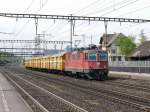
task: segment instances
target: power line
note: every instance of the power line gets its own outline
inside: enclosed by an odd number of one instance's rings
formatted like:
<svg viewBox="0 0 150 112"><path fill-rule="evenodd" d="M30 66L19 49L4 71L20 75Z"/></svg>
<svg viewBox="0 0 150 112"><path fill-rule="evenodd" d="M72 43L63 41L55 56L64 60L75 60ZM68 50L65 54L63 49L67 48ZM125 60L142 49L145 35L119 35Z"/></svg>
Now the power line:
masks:
<svg viewBox="0 0 150 112"><path fill-rule="evenodd" d="M143 10L147 8L150 8L150 5L144 7L131 11L130 11L126 13L122 14L118 16L117 17L126 15L137 12Z"/></svg>
<svg viewBox="0 0 150 112"><path fill-rule="evenodd" d="M74 13L73 14L79 13L79 12L83 11L88 8L89 10L89 7L95 4L97 5L99 1L100 2L102 0L97 0L84 7L80 9ZM104 1L105 0L103 0L103 1Z"/></svg>
<svg viewBox="0 0 150 112"><path fill-rule="evenodd" d="M150 6L147 6L139 9L137 9L133 11L131 11L127 13L125 13L125 15L129 13L133 13L144 9L147 8L149 8ZM140 0L136 0L136 1L131 2L120 7L118 8L120 9L124 7L132 4ZM108 13L112 13L110 12L108 12L103 15L106 15ZM140 25L139 23L138 25ZM137 26L136 24L135 26ZM115 9L115 11L116 11L116 10ZM114 12L114 11L113 10L113 12ZM123 15L123 14L122 13L122 15Z"/></svg>
<svg viewBox="0 0 150 112"><path fill-rule="evenodd" d="M129 0L123 0L123 1L116 3L115 6L118 5L131 1ZM105 10L112 8L110 7L114 7L114 3L113 5L111 5L100 10L103 11L107 11ZM90 13L85 14L87 15L88 14L89 16ZM82 26L80 25L82 24L78 25L78 26ZM93 12L92 13L93 15Z"/></svg>
<svg viewBox="0 0 150 112"><path fill-rule="evenodd" d="M134 1L129 3L122 6L116 9L120 9L124 7L132 4L140 0L136 0ZM100 16L103 16L112 12L114 12L114 10L112 11L110 11ZM116 4L118 4L122 3L120 2L118 3ZM127 0L125 3L128 2ZM148 7L143 7L146 8ZM116 10L115 9L115 11L116 11ZM79 26L80 26L80 25L79 24Z"/></svg>
<svg viewBox="0 0 150 112"><path fill-rule="evenodd" d="M86 12L89 12L84 14L85 15L86 15L90 12L92 12L92 14L95 10L92 9L96 9L97 11L97 6L99 9L99 6L102 10L103 6L105 9L106 5L106 4L110 4L115 0L109 0L111 1L105 0L101 1L103 2L94 2L97 4L89 5L89 7L86 7L88 8L80 11L81 13ZM114 5L115 4L111 5L114 6ZM124 1L126 0L122 0ZM83 12L81 12L81 11L82 11ZM82 15L83 15L83 14L82 13Z"/></svg>
<svg viewBox="0 0 150 112"><path fill-rule="evenodd" d="M90 8L88 7L92 7L91 6L95 8L94 6L96 2L96 6L97 4L100 8L98 1L99 3L99 0L97 0L93 2L81 9L80 9L74 13L72 14L80 13L78 12L85 11L86 8L90 9L90 10L94 8ZM104 0L103 1L100 5L104 6L105 5L101 5L106 1ZM83 25L82 24L82 22L81 24L76 27ZM112 0L112 1L113 1L114 0ZM123 1L124 1L125 0L123 0Z"/></svg>
<svg viewBox="0 0 150 112"><path fill-rule="evenodd" d="M31 20L30 18L23 26L16 34L17 37L22 31L23 31L26 26ZM37 13L47 4L48 0L46 0L42 5L36 12Z"/></svg>
<svg viewBox="0 0 150 112"><path fill-rule="evenodd" d="M91 15L91 14L95 13L99 12L97 13L102 12L108 10L109 10L115 6L113 5L118 6L116 5L121 5L125 3L131 1L129 0L123 0L119 2L118 2L115 4L111 4L111 0L109 3L106 4L110 4L108 6L104 4L99 8L97 10L97 6L96 8L95 6L96 10L91 10L87 13L84 14L87 15ZM112 1L113 1L114 0L112 0Z"/></svg>
<svg viewBox="0 0 150 112"><path fill-rule="evenodd" d="M36 12L37 14L48 2L48 0L45 0L45 1L41 6Z"/></svg>
<svg viewBox="0 0 150 112"><path fill-rule="evenodd" d="M35 0L32 0L28 6L25 10L24 13L28 11L31 7L33 4Z"/></svg>
<svg viewBox="0 0 150 112"><path fill-rule="evenodd" d="M32 0L24 11L24 13L28 11L31 7L33 4L35 0ZM18 20L17 18L14 26L14 27L12 31L13 32L15 32ZM21 29L20 31L22 31ZM14 33L14 34L15 34L16 33Z"/></svg>
<svg viewBox="0 0 150 112"><path fill-rule="evenodd" d="M120 7L115 10L112 10L101 15L102 16L109 14L118 10L132 4L137 2L138 1L140 0L136 0L132 2L131 2Z"/></svg>
<svg viewBox="0 0 150 112"><path fill-rule="evenodd" d="M137 9L133 11L128 12L124 14L122 14L118 16L117 17L130 14L130 13L134 13L142 10L148 8L150 8L150 5L144 7L143 8ZM140 25L142 24L136 24L136 25L124 27L124 28L133 27ZM145 17L148 18L150 17Z"/></svg>

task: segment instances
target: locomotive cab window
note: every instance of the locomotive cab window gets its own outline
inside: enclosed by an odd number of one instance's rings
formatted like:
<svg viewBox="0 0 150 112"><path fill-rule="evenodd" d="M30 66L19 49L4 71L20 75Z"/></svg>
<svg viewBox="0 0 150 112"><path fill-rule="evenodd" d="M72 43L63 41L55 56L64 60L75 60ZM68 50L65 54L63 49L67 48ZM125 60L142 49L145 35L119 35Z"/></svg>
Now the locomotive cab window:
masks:
<svg viewBox="0 0 150 112"><path fill-rule="evenodd" d="M96 61L97 54L95 53L86 53L85 55L85 59L91 61Z"/></svg>
<svg viewBox="0 0 150 112"><path fill-rule="evenodd" d="M96 53L89 53L89 60L94 61L96 61Z"/></svg>
<svg viewBox="0 0 150 112"><path fill-rule="evenodd" d="M99 60L102 61L107 61L107 57L108 57L106 52L99 52Z"/></svg>

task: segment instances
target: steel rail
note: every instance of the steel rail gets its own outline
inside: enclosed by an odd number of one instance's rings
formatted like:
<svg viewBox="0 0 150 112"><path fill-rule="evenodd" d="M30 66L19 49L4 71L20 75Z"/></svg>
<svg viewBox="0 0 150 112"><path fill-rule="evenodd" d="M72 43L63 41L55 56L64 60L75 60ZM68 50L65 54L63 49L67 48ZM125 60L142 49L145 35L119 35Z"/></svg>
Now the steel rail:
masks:
<svg viewBox="0 0 150 112"><path fill-rule="evenodd" d="M63 103L70 107L77 112L88 112L88 111L70 102L52 93L51 92L44 89L26 80L18 76L15 76L12 74L13 73L9 73L14 76L15 77L16 77L31 85L37 88L50 95L51 95ZM7 70L7 72L8 72L8 71Z"/></svg>
<svg viewBox="0 0 150 112"><path fill-rule="evenodd" d="M125 97L129 99L132 98L130 99L135 100L139 102L141 101L145 103L146 100L147 102L147 99L131 95L130 95L120 92L117 91L117 92L112 91L103 89L102 87L101 90L98 90L94 88L91 88L77 84L72 83L70 82L66 82L62 80L60 80L58 79L56 83L56 80L54 79L47 79L54 82L54 80L56 84L57 82L58 83L62 85L62 82L66 87L66 85L78 88L82 91L84 91L84 89L86 89L86 93L88 89L89 93L95 93L93 94L98 95L98 92L103 92L99 94L103 96L106 98L113 99L112 101L114 101L124 104L131 106L138 109L142 111L144 110L145 111L149 110L150 108L149 106L145 106L145 105L129 101L116 97L116 95L120 95L120 97ZM45 77L47 76L37 75L35 76L38 77ZM92 91L94 90L98 91L96 92ZM112 94L115 94L115 96L112 96ZM149 99L148 101L150 101Z"/></svg>
<svg viewBox="0 0 150 112"><path fill-rule="evenodd" d="M150 88L147 88L147 87L136 84L135 85L126 83L116 82L105 82L105 84L112 85L116 85L120 86L125 87L136 89L139 89L145 91L150 92Z"/></svg>
<svg viewBox="0 0 150 112"><path fill-rule="evenodd" d="M130 101L129 101L125 99L120 98L115 95L114 97L112 93L114 92L113 90L111 94L111 91L110 91L106 90L103 91L103 88L101 88L102 90L98 90L94 88L91 88L77 84L71 83L73 82L68 82L68 81L66 82L62 80L57 80L56 82L56 79L52 80L54 79L49 79L47 76L49 75L44 76L46 75L41 75L41 72L40 75L36 75L36 77L45 78L48 80L52 81L52 82L60 84L66 86L68 86L75 89L85 92L89 94L104 98L109 100L110 101L119 103L124 104L128 106L132 107L143 112L143 111L146 112L150 110L150 107L142 104L140 104L136 102L137 103ZM28 73L29 76L29 73L33 75L34 75L34 71L33 73L29 72L25 72L24 70L24 74ZM120 96L124 97L122 94L122 92ZM130 99L129 97L126 98ZM108 91L108 95L107 92L107 91Z"/></svg>
<svg viewBox="0 0 150 112"><path fill-rule="evenodd" d="M7 75L5 74L4 76L15 86L17 90L23 92L23 94L29 98L33 103L34 104L37 106L35 107L39 109L43 112L50 112L44 107L35 99L28 93L20 86L11 78ZM5 71L5 73L6 73L6 72Z"/></svg>

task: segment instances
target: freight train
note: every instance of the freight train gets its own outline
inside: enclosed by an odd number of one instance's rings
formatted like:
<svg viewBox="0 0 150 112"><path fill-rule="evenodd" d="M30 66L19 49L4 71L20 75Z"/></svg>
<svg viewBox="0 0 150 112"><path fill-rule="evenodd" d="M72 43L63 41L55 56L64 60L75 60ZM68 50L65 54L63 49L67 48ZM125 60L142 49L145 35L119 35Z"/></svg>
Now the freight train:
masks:
<svg viewBox="0 0 150 112"><path fill-rule="evenodd" d="M69 52L68 52L55 55L44 56L31 58L24 61L24 64L27 69L34 69L38 70L47 71L54 73L60 73L69 74L78 77L85 77L89 79L103 80L107 79L108 69L108 56L107 52L99 49L90 50L86 50Z"/></svg>

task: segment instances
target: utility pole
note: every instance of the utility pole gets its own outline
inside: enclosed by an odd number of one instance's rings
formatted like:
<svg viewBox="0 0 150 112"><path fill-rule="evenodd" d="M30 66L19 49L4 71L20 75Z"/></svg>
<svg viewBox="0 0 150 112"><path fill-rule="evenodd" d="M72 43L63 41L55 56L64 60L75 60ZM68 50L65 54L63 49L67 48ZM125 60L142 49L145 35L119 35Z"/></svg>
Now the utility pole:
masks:
<svg viewBox="0 0 150 112"><path fill-rule="evenodd" d="M35 39L35 49L34 53L36 54L36 52L38 48L38 43L39 45L38 40L39 40L38 37L38 20L39 19L35 18L35 30L36 30L35 34L36 32L35 36L36 34Z"/></svg>
<svg viewBox="0 0 150 112"><path fill-rule="evenodd" d="M106 52L107 50L107 43L108 45L107 40L107 30L108 22L106 21L104 21L105 31L105 38L104 43L105 41L104 45Z"/></svg>
<svg viewBox="0 0 150 112"><path fill-rule="evenodd" d="M80 44L81 40L75 40L75 44L74 45L77 50L77 46Z"/></svg>
<svg viewBox="0 0 150 112"><path fill-rule="evenodd" d="M62 52L63 47L63 43L62 42L60 52Z"/></svg>
<svg viewBox="0 0 150 112"><path fill-rule="evenodd" d="M83 34L82 36L83 40L83 46L85 49L85 37L87 37Z"/></svg>
<svg viewBox="0 0 150 112"><path fill-rule="evenodd" d="M91 34L91 45L94 43L92 42L93 40L93 36Z"/></svg>
<svg viewBox="0 0 150 112"><path fill-rule="evenodd" d="M46 50L47 52L46 48L47 44L46 46L45 37L45 31L43 31L43 56Z"/></svg>
<svg viewBox="0 0 150 112"><path fill-rule="evenodd" d="M71 13L70 26L70 50L72 53L72 40L73 34L72 36L73 30L73 24L72 15Z"/></svg>

